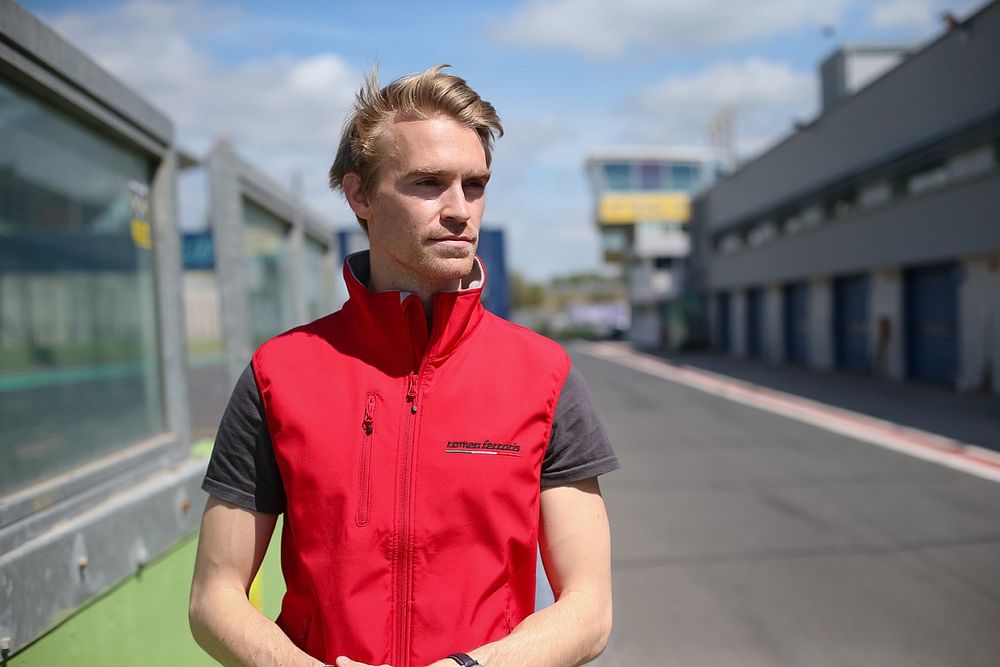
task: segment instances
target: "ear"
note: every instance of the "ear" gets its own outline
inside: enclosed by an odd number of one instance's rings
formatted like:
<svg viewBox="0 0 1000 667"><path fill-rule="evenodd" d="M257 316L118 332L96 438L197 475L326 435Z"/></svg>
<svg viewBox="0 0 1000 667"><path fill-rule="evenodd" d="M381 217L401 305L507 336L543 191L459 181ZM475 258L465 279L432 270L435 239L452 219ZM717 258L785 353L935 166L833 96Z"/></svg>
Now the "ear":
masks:
<svg viewBox="0 0 1000 667"><path fill-rule="evenodd" d="M371 221L371 208L368 195L363 190L359 176L354 172L349 172L342 177L341 187L348 204L357 217L361 218L367 221Z"/></svg>

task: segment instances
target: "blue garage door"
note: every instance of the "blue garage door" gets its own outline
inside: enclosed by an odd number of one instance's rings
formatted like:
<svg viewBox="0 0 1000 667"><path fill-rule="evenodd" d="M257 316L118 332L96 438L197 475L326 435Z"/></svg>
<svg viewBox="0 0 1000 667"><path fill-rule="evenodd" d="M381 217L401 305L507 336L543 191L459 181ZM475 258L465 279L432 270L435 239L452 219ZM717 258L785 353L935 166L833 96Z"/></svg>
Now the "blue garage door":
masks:
<svg viewBox="0 0 1000 667"><path fill-rule="evenodd" d="M762 356L763 298L763 288L753 288L747 292L747 315L746 344L747 356L756 359Z"/></svg>
<svg viewBox="0 0 1000 667"><path fill-rule="evenodd" d="M912 379L949 384L954 383L958 365L958 346L957 335L959 267L955 263L907 270L905 276L905 312L907 376Z"/></svg>
<svg viewBox="0 0 1000 667"><path fill-rule="evenodd" d="M718 293L717 308L718 306L717 320L718 324L719 346L722 352L730 352L730 295L728 292Z"/></svg>
<svg viewBox="0 0 1000 667"><path fill-rule="evenodd" d="M869 331L869 304L870 280L868 275L859 275L835 279L834 284L834 340L836 365L839 369L858 372L867 372L870 368Z"/></svg>
<svg viewBox="0 0 1000 667"><path fill-rule="evenodd" d="M808 285L804 282L797 282L786 285L784 289L784 338L785 360L790 363L805 364L808 359Z"/></svg>

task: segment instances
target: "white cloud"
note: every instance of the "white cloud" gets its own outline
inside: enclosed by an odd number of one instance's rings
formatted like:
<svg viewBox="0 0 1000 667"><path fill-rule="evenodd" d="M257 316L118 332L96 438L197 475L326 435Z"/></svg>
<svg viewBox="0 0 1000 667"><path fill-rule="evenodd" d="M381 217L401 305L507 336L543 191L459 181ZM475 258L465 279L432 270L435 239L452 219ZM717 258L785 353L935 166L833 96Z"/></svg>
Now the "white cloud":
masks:
<svg viewBox="0 0 1000 667"><path fill-rule="evenodd" d="M722 108L731 107L735 110L734 127L737 153L744 157L757 152L791 130L793 122L814 116L818 106L818 86L815 73L794 71L787 63L755 58L742 61L718 63L693 74L670 77L639 94L630 116L630 137L635 141L663 143L707 143L707 125L711 117Z"/></svg>
<svg viewBox="0 0 1000 667"><path fill-rule="evenodd" d="M807 27L835 23L849 0L760 0L756 2L742 2L738 0L615 0L527 0L507 21L494 27L500 39L516 44L570 49L598 57L619 55L628 47L638 46L664 50L704 49L748 42L799 31Z"/></svg>
<svg viewBox="0 0 1000 667"><path fill-rule="evenodd" d="M923 38L942 27L941 15L948 11L963 20L978 6L982 6L982 0L885 0L872 8L869 14L870 23L878 28L904 31Z"/></svg>
<svg viewBox="0 0 1000 667"><path fill-rule="evenodd" d="M921 32L929 30L934 24L933 6L934 0L889 0L871 8L870 19L872 24L881 28L894 28L915 29Z"/></svg>
<svg viewBox="0 0 1000 667"><path fill-rule="evenodd" d="M222 63L210 53L209 40L245 29L256 33L256 19L234 6L211 6L198 0L175 2L139 0L101 11L63 14L48 21L56 30L174 119L179 144L203 154L217 138L227 138L252 162L279 183L288 185L295 171L303 175L304 195L311 206L328 218L345 222L353 219L337 196L328 191L324 178L338 143L341 125L361 77L336 53L321 53L304 59L280 55L233 65ZM185 220L186 227L196 226L201 220Z"/></svg>

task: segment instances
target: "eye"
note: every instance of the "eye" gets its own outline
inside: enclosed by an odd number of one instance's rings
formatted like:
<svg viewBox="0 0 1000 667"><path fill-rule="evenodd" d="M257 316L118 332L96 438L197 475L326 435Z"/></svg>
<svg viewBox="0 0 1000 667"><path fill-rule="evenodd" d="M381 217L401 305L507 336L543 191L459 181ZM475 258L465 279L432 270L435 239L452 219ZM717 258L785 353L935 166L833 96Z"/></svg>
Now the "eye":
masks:
<svg viewBox="0 0 1000 667"><path fill-rule="evenodd" d="M437 186L439 184L437 179L432 177L426 177L420 179L416 181L416 185L420 186L431 187Z"/></svg>

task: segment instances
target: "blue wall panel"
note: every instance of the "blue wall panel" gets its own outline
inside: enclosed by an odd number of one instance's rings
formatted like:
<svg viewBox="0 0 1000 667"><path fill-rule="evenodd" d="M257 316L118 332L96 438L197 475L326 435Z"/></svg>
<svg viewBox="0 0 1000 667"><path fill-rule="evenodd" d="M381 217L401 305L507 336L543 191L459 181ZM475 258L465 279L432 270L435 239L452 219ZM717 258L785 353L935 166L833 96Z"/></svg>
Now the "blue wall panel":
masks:
<svg viewBox="0 0 1000 667"><path fill-rule="evenodd" d="M510 304L510 295L504 241L504 232L499 229L480 229L479 242L477 252L486 268L487 274L487 283L483 298L484 306L493 313L503 318L509 318Z"/></svg>
<svg viewBox="0 0 1000 667"><path fill-rule="evenodd" d="M763 288L751 288L747 293L746 345L747 356L754 359L761 359L763 346L763 303L764 299Z"/></svg>

